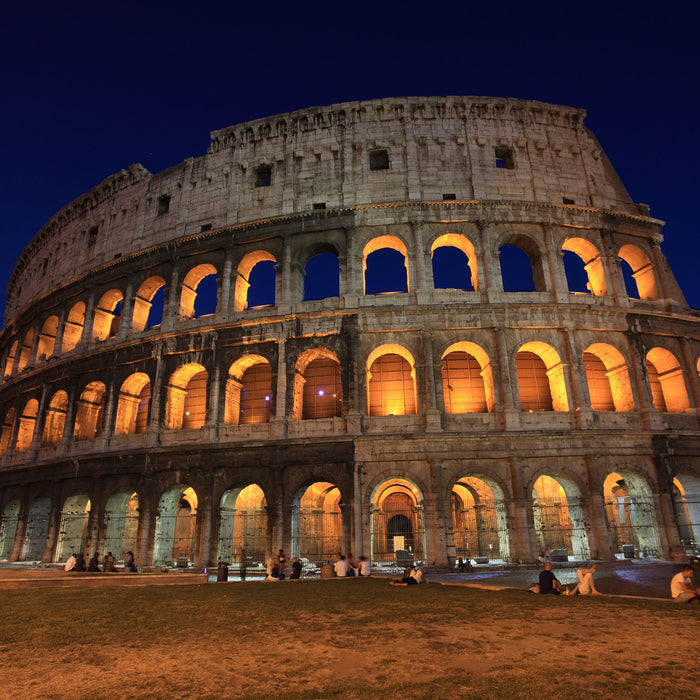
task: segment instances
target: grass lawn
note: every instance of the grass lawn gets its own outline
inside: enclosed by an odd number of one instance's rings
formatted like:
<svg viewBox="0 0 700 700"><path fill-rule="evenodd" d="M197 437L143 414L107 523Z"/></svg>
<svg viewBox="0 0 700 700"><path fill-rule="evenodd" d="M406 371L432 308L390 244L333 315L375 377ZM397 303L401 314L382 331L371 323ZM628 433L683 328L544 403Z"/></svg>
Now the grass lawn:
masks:
<svg viewBox="0 0 700 700"><path fill-rule="evenodd" d="M700 606L614 598L538 596L518 591L482 591L460 586L427 585L395 589L384 579L354 579L132 587L5 590L0 608L0 696L19 698L228 698L453 698L457 697L498 698L692 697L700 684L697 656L700 627Z"/></svg>

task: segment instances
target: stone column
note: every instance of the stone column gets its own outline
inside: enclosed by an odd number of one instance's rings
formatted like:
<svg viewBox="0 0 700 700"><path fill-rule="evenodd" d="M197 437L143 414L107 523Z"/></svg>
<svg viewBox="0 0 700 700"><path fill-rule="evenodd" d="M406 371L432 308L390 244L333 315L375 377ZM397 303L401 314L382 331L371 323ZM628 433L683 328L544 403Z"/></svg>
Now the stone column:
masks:
<svg viewBox="0 0 700 700"><path fill-rule="evenodd" d="M588 488L588 496L582 503L592 559L609 560L615 560L612 541L610 534L602 489L602 484L598 483L594 460L590 457L584 457L583 462L585 470Z"/></svg>
<svg viewBox="0 0 700 700"><path fill-rule="evenodd" d="M281 336L278 341L278 351L277 382L275 402L275 415L271 422L272 422L271 430L274 437L278 438L282 438L286 437L286 420L287 418L286 411L287 379L286 362L286 341L284 336Z"/></svg>
<svg viewBox="0 0 700 700"><path fill-rule="evenodd" d="M695 409L696 414L700 415L697 410L700 408L700 382L692 380L697 376L698 371L691 346L691 339L688 337L682 337L680 340L683 364L689 370L683 374L687 377L685 384L690 388L689 396L691 409Z"/></svg>
<svg viewBox="0 0 700 700"><path fill-rule="evenodd" d="M196 522L198 532L198 536L196 550L194 553L194 567L198 569L203 569L211 564L210 556L211 542L212 518L213 517L210 493L209 492L205 498L199 498Z"/></svg>
<svg viewBox="0 0 700 700"><path fill-rule="evenodd" d="M227 247L226 252L223 269L220 279L219 290L219 297L217 306L217 310L223 321L228 321L230 317L231 301L231 283L233 259L233 248Z"/></svg>
<svg viewBox="0 0 700 700"><path fill-rule="evenodd" d="M18 561L22 553L24 545L26 533L26 529L29 509L32 502L28 499L29 494L25 492L18 515L17 524L14 541L9 561Z"/></svg>
<svg viewBox="0 0 700 700"><path fill-rule="evenodd" d="M554 233L554 227L550 225L543 226L544 234L543 238L546 246L545 254L549 276L550 292L558 302L563 303L568 300L568 285L565 278L563 262L563 253L558 249Z"/></svg>
<svg viewBox="0 0 700 700"><path fill-rule="evenodd" d="M164 306L161 327L162 331L168 331L172 329L179 318L179 311L180 307L179 300L180 293L179 274L179 261L173 260L172 262L171 277L168 288L168 294L164 299Z"/></svg>
<svg viewBox="0 0 700 700"><path fill-rule="evenodd" d="M47 395L49 388L47 385L43 385L37 413L30 451L30 459L34 458L37 451L41 445L46 412L45 408Z"/></svg>
<svg viewBox="0 0 700 700"><path fill-rule="evenodd" d="M36 326L34 334L32 341L32 344L27 364L27 368L31 368L35 366L36 362L36 358L38 350L38 346L40 335L40 329Z"/></svg>
<svg viewBox="0 0 700 700"><path fill-rule="evenodd" d="M53 351L50 357L57 357L61 355L67 313L64 307L60 312ZM45 359L48 360L49 356Z"/></svg>
<svg viewBox="0 0 700 700"><path fill-rule="evenodd" d="M91 345L93 341L92 335L93 331L95 315L95 299L94 294L91 294L87 300L82 332L81 337L76 346L76 349L87 347Z"/></svg>
<svg viewBox="0 0 700 700"><path fill-rule="evenodd" d="M649 388L645 378L645 358L640 351L637 337L633 329L626 332L627 343L632 375L631 380L631 386L636 404L639 408L643 428L663 428L663 419L653 405Z"/></svg>
<svg viewBox="0 0 700 700"><path fill-rule="evenodd" d="M423 383L425 387L425 393L427 400L427 406L425 407L426 421L426 432L442 432L441 419L441 411L437 408L436 395L436 382L433 351L432 336L432 331L424 332L421 334L423 349L425 358L424 367L425 378Z"/></svg>
<svg viewBox="0 0 700 700"><path fill-rule="evenodd" d="M155 526L155 513L156 509L152 507L152 494L144 489L138 489L138 506L139 518L136 551L137 566L147 566L152 565L153 561L154 540ZM148 457L146 457L146 473L148 465Z"/></svg>
<svg viewBox="0 0 700 700"><path fill-rule="evenodd" d="M60 484L54 484L50 490L51 507L48 522L48 528L44 552L41 559L41 563L49 563L53 562L55 558L61 519L62 517ZM73 462L76 466L76 475L77 473L77 462Z"/></svg>
<svg viewBox="0 0 700 700"><path fill-rule="evenodd" d="M353 466L353 515L354 523L352 543L352 552L358 557L364 555L364 542L362 522L362 463L356 462Z"/></svg>
<svg viewBox="0 0 700 700"><path fill-rule="evenodd" d="M121 341L127 338L131 330L133 322L134 299L133 282L133 278L128 278L122 305L120 317L119 329L116 335L116 339Z"/></svg>
<svg viewBox="0 0 700 700"><path fill-rule="evenodd" d="M516 458L510 457L509 461L510 487L512 498L506 500L506 505L508 517L509 547L510 555L513 561L523 563L536 561L536 545L533 521L530 511L530 500L527 496L521 473L521 468Z"/></svg>

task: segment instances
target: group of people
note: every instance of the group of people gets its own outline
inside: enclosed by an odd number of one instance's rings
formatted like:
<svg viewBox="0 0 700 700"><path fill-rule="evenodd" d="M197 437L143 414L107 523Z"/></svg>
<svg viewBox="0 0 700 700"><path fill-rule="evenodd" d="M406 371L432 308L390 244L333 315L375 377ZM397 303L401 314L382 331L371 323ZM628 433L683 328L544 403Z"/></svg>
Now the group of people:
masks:
<svg viewBox="0 0 700 700"><path fill-rule="evenodd" d="M287 560L283 549L280 549L277 556L272 556L267 560L265 581L278 581L286 578L285 570ZM301 561L296 557L294 557L291 566L292 571L288 577L293 580L300 579L303 574L303 569ZM245 579L243 574L242 580Z"/></svg>
<svg viewBox="0 0 700 700"><path fill-rule="evenodd" d="M86 568L85 562L86 556L81 553L72 553L66 562L64 569L67 572L116 572L115 558L111 552L107 552L104 556L102 562L100 562L100 556L97 552L90 558ZM123 571L129 573L133 573L137 572L133 552L128 551L124 558L124 564Z"/></svg>
<svg viewBox="0 0 700 700"><path fill-rule="evenodd" d="M404 571L404 576L400 579L395 579L390 582L390 585L399 586L406 586L419 584L424 582L424 575L420 565L408 566Z"/></svg>
<svg viewBox="0 0 700 700"><path fill-rule="evenodd" d="M370 562L365 556L361 556L358 563L356 563L351 552L346 555L340 554L338 559L335 564L334 570L336 577L370 576L371 572Z"/></svg>

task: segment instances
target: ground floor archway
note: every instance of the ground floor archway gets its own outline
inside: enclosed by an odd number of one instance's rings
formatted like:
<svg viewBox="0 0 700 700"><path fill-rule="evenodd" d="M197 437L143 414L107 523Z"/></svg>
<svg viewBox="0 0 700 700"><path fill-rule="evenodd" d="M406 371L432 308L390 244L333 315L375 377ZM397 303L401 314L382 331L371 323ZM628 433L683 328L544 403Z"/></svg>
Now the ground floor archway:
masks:
<svg viewBox="0 0 700 700"><path fill-rule="evenodd" d="M65 562L71 554L85 553L88 542L88 523L90 512L90 500L86 493L72 495L66 499L62 509L55 557L54 562Z"/></svg>
<svg viewBox="0 0 700 700"><path fill-rule="evenodd" d="M241 558L245 557L247 566L257 567L264 565L266 558L268 521L265 494L257 484L250 484L246 486L231 488L225 492L221 499L218 551L218 561L240 564Z"/></svg>
<svg viewBox="0 0 700 700"><path fill-rule="evenodd" d="M315 482L305 488L299 490L294 500L292 519L292 555L309 562L319 564L335 561L342 551L342 534L341 491L331 482Z"/></svg>
<svg viewBox="0 0 700 700"><path fill-rule="evenodd" d="M20 556L20 560L25 561L41 561L45 550L49 526L49 519L51 507L51 502L49 496L42 496L34 499L31 504L28 512L24 540Z"/></svg>
<svg viewBox="0 0 700 700"><path fill-rule="evenodd" d="M174 564L178 566L186 566L194 560L196 537L196 520L198 500L194 489L186 485L179 484L170 488L161 496L156 517L153 564L157 566Z"/></svg>
<svg viewBox="0 0 700 700"><path fill-rule="evenodd" d="M18 499L12 499L5 505L0 522L0 560L8 561L12 554L18 523L20 508L20 503Z"/></svg>
<svg viewBox="0 0 700 700"><path fill-rule="evenodd" d="M105 509L105 531L104 552L111 552L117 561L122 561L128 551L136 552L139 521L139 513L138 509L139 503L137 493L131 489L124 489L112 494L108 500Z"/></svg>

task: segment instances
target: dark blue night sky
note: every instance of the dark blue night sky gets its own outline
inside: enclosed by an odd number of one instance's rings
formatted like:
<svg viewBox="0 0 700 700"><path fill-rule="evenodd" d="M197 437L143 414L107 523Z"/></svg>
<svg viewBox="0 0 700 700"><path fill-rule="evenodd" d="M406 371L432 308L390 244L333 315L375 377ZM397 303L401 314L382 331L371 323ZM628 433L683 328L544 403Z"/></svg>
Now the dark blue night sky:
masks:
<svg viewBox="0 0 700 700"><path fill-rule="evenodd" d="M0 32L3 73L1 218L0 304L4 310L6 286L18 255L39 229L60 208L113 173L138 161L153 173L205 152L213 129L300 108L351 100L410 95L488 95L541 100L588 109L586 123L599 139L635 201L650 204L652 216L666 221L664 250L691 306L700 309L699 234L696 212L700 155L697 136L700 3L694 2L558 2L427 3L405 2L350 3L309 2L292 5L221 3L25 3L4 10Z"/></svg>

